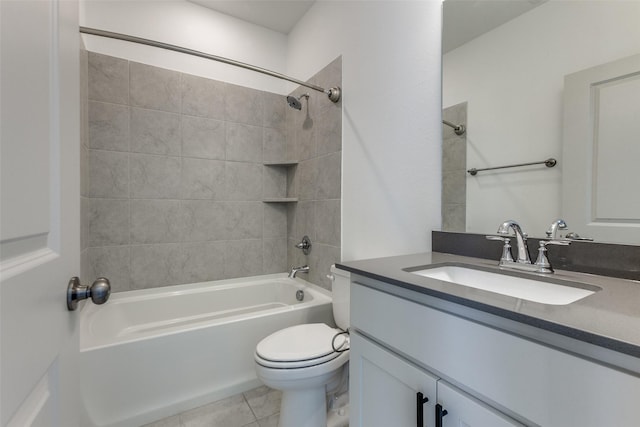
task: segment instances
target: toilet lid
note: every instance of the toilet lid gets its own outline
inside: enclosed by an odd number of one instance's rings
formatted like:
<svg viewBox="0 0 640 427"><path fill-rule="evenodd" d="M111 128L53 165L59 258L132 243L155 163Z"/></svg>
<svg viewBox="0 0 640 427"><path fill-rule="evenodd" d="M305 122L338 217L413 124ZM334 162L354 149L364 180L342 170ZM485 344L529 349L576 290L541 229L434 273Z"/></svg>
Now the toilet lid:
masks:
<svg viewBox="0 0 640 427"><path fill-rule="evenodd" d="M333 354L332 341L336 334L342 332L341 330L332 328L325 324L318 323L316 324L305 324L293 326L276 332L262 340L256 347L256 353L261 359L277 362L292 362L324 358ZM335 339L336 348L340 348L344 343L346 339L343 334Z"/></svg>

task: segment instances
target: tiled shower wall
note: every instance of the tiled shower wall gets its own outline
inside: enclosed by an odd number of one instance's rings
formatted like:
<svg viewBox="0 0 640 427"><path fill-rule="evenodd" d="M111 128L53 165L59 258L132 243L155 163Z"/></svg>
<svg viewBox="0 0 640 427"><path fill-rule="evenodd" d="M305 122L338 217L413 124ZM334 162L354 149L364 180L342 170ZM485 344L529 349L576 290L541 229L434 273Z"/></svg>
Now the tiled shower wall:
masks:
<svg viewBox="0 0 640 427"><path fill-rule="evenodd" d="M288 110L283 96L88 52L87 137L83 139L83 163L88 166L83 177L83 276L86 282L103 275L111 279L113 291L119 291L288 271L287 253L289 212L285 204L261 202L266 197L282 197L293 191L299 180L298 171L279 167L262 166L264 162L283 161L295 151L297 141L286 137Z"/></svg>
<svg viewBox="0 0 640 427"><path fill-rule="evenodd" d="M288 206L288 258L291 265L299 266L307 264L311 267L307 280L331 290L331 281L326 277L330 272L330 266L341 259L341 171L342 137L342 101L333 104L325 94L301 87L292 92L296 97L307 92L310 96L308 100L302 100L303 110L286 109L286 126L288 156L300 163L293 169L289 181L289 191L298 196L299 202ZM326 88L341 86L342 74L342 58L338 57L307 82ZM300 242L304 235L308 235L312 243L311 252L306 256L294 245Z"/></svg>
<svg viewBox="0 0 640 427"><path fill-rule="evenodd" d="M443 124L442 175L442 231L466 232L466 181L467 177L466 164L467 132L457 136L452 128ZM443 109L443 119L455 124L467 124L467 103L465 102Z"/></svg>

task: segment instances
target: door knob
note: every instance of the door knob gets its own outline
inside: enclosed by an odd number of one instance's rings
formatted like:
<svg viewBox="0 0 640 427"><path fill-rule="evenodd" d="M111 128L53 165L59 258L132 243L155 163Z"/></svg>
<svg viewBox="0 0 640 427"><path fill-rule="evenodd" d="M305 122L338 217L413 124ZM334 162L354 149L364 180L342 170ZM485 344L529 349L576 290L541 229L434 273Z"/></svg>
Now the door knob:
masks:
<svg viewBox="0 0 640 427"><path fill-rule="evenodd" d="M78 302L79 301L89 298L96 304L104 304L109 298L111 290L109 279L102 277L96 279L90 287L86 285L81 285L79 277L72 277L69 282L67 290L67 307L70 312L76 310Z"/></svg>

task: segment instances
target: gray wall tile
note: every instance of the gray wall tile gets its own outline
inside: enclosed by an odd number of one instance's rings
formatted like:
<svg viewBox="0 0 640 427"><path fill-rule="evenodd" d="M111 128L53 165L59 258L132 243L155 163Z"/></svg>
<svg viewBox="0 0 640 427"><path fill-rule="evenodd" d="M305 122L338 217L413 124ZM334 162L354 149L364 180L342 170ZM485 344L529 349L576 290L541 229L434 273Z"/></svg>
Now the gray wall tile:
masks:
<svg viewBox="0 0 640 427"><path fill-rule="evenodd" d="M333 246L340 246L341 238L341 212L340 199L336 200L320 200L315 202L316 214L315 216L316 220L316 240L318 243L322 243Z"/></svg>
<svg viewBox="0 0 640 427"><path fill-rule="evenodd" d="M261 239L263 236L263 203L259 202L225 202L226 234L224 235L230 239Z"/></svg>
<svg viewBox="0 0 640 427"><path fill-rule="evenodd" d="M295 217L295 231L292 237L299 242L306 234L314 243L317 239L316 230L316 208L315 206L316 202L312 201L300 201L297 210Z"/></svg>
<svg viewBox="0 0 640 427"><path fill-rule="evenodd" d="M80 197L80 208L81 212L80 216L81 222L81 230L80 234L81 238L81 251L89 247L89 219L90 199L85 197Z"/></svg>
<svg viewBox="0 0 640 427"><path fill-rule="evenodd" d="M221 161L213 160L190 158L182 158L182 179L181 183L182 187L181 194L181 198L186 199L204 199L223 200L225 197L225 183L224 178L225 162Z"/></svg>
<svg viewBox="0 0 640 427"><path fill-rule="evenodd" d="M285 127L285 120L286 108L288 108L285 96L264 92L264 127L269 128L279 129L283 130Z"/></svg>
<svg viewBox="0 0 640 427"><path fill-rule="evenodd" d="M319 243L314 245L312 253L308 257L308 261L310 268L309 278L312 282L329 290L331 290L332 282L326 277L330 272L330 266L340 261L340 248Z"/></svg>
<svg viewBox="0 0 640 427"><path fill-rule="evenodd" d="M184 223L181 216L180 201L171 200L132 200L130 205L131 215L130 234L131 244L156 243L173 243L180 242L183 235L182 227Z"/></svg>
<svg viewBox="0 0 640 427"><path fill-rule="evenodd" d="M80 188L81 196L88 197L90 189L89 178L90 171L89 162L89 149L85 146L81 144L80 163L80 177L81 181L80 184Z"/></svg>
<svg viewBox="0 0 640 427"><path fill-rule="evenodd" d="M224 271L225 241L218 242L186 243L182 245L183 269L183 274L180 280L185 283L196 283L206 281L220 280L225 278Z"/></svg>
<svg viewBox="0 0 640 427"><path fill-rule="evenodd" d="M312 119L308 118L296 131L296 137L298 156L298 160L305 160L313 158L317 156L316 135L316 127Z"/></svg>
<svg viewBox="0 0 640 427"><path fill-rule="evenodd" d="M286 236L282 238L271 238L263 240L263 274L271 274L284 272L288 270L287 263L287 241Z"/></svg>
<svg viewBox="0 0 640 427"><path fill-rule="evenodd" d="M225 160L226 156L226 141L225 122L217 120L186 116L182 116L182 156L212 159Z"/></svg>
<svg viewBox="0 0 640 427"><path fill-rule="evenodd" d="M443 125L442 175L442 231L466 232L466 162L467 134L456 135L452 128ZM443 118L453 123L466 123L467 117L467 103L465 102L443 109Z"/></svg>
<svg viewBox="0 0 640 427"><path fill-rule="evenodd" d="M129 200L111 199L90 199L89 204L89 246L94 247L116 245L125 245L129 243Z"/></svg>
<svg viewBox="0 0 640 427"><path fill-rule="evenodd" d="M226 159L233 161L258 162L262 162L263 156L263 129L262 127L233 123L227 123L226 128Z"/></svg>
<svg viewBox="0 0 640 427"><path fill-rule="evenodd" d="M341 152L337 152L318 158L317 190L316 199L338 199L341 195Z"/></svg>
<svg viewBox="0 0 640 427"><path fill-rule="evenodd" d="M155 244L153 245L131 246L131 289L143 289L153 287L166 286L180 283L182 274L182 262L180 244Z"/></svg>
<svg viewBox="0 0 640 427"><path fill-rule="evenodd" d="M297 267L305 265L308 265L308 260L301 250L294 246L301 240L289 238L287 244L287 266L286 271L290 271L291 267ZM300 276L307 280L308 278L308 274L304 276Z"/></svg>
<svg viewBox="0 0 640 427"><path fill-rule="evenodd" d="M312 268L307 280L329 289L331 284L326 278L331 264L340 260L341 230L340 205L341 191L342 117L342 102L333 103L325 97L311 92L308 103L304 103L302 112L289 109L285 112L286 150L288 158L298 158L300 162L297 167L291 168L287 176L287 195L299 197L299 203L290 205L287 209L287 260L288 266L307 264ZM324 87L341 86L341 58L339 57L307 81ZM295 246L306 233L314 243L311 253L305 256ZM296 97L308 90L301 87L292 92Z"/></svg>
<svg viewBox="0 0 640 427"><path fill-rule="evenodd" d="M225 120L225 101L227 84L217 81L187 74L182 74L182 113L188 115L206 117L221 120Z"/></svg>
<svg viewBox="0 0 640 427"><path fill-rule="evenodd" d="M342 149L342 130L341 109L333 108L322 111L319 115L319 121L320 125L316 127L316 144L318 156L339 151Z"/></svg>
<svg viewBox="0 0 640 427"><path fill-rule="evenodd" d="M263 194L265 198L286 197L287 193L287 169L280 167L265 166L263 169Z"/></svg>
<svg viewBox="0 0 640 427"><path fill-rule="evenodd" d="M225 257L225 277L230 278L252 276L262 274L263 268L263 251L262 240L258 239L250 240L234 240L226 242Z"/></svg>
<svg viewBox="0 0 640 427"><path fill-rule="evenodd" d="M101 55L93 55L92 72L93 111L90 119L86 100L81 155L83 166L81 189L86 198L81 206L85 232L82 255L83 265L97 263L112 276L123 275L121 290L285 271L293 265L315 262L310 279L322 282L326 264L339 255L339 222L331 222L339 205L341 114L341 104L333 104L320 94L314 94L300 112L287 108L285 97ZM301 203L284 205L262 203L263 196L285 196L301 196ZM306 257L294 246L306 233L315 240L312 255ZM314 81L339 78L341 68L333 63L313 77ZM262 163L297 159L302 152L306 161L296 167L264 167ZM297 95L308 91L300 87ZM107 98L118 93L120 98Z"/></svg>
<svg viewBox="0 0 640 427"><path fill-rule="evenodd" d="M89 150L89 197L98 197L125 198L129 196L129 154L125 153L94 150Z"/></svg>
<svg viewBox="0 0 640 427"><path fill-rule="evenodd" d="M227 239L229 235L227 226L228 222L228 210L225 204L221 202L205 201L185 201L181 201L182 217L184 222L183 229L184 230L183 241L188 242L223 240Z"/></svg>
<svg viewBox="0 0 640 427"><path fill-rule="evenodd" d="M129 66L128 61L122 59L100 54L88 52L88 65L89 69L88 82L88 96L90 100L108 102L122 104L128 104L129 98Z"/></svg>
<svg viewBox="0 0 640 427"><path fill-rule="evenodd" d="M466 232L466 204L444 204L443 202L442 208L443 230L449 231L462 232Z"/></svg>
<svg viewBox="0 0 640 427"><path fill-rule="evenodd" d="M309 159L311 160L306 160L299 163L296 170L295 175L298 196L300 200L312 200L316 198L316 190L318 183L318 163L317 159Z"/></svg>
<svg viewBox="0 0 640 427"><path fill-rule="evenodd" d="M130 62L130 105L139 107L159 110L180 113L181 109L180 82L180 73L173 71L135 62Z"/></svg>
<svg viewBox="0 0 640 427"><path fill-rule="evenodd" d="M225 116L228 121L237 123L241 123L258 126L262 126L264 113L263 108L264 101L263 98L263 92L248 88L229 84L227 87L227 93L225 99Z"/></svg>
<svg viewBox="0 0 640 427"><path fill-rule="evenodd" d="M287 238L287 206L283 204L273 203L263 203L263 210L264 219L263 228L263 238L283 237Z"/></svg>
<svg viewBox="0 0 640 427"><path fill-rule="evenodd" d="M137 154L130 154L130 193L132 198L159 198L178 199L181 187L181 163L180 158Z"/></svg>
<svg viewBox="0 0 640 427"><path fill-rule="evenodd" d="M88 103L89 137L89 145L91 148L116 151L129 151L129 107L124 105L92 101Z"/></svg>
<svg viewBox="0 0 640 427"><path fill-rule="evenodd" d="M181 116L176 114L138 108L131 108L131 152L177 156L180 155L181 149Z"/></svg>
<svg viewBox="0 0 640 427"><path fill-rule="evenodd" d="M228 200L233 200L238 201L242 200L249 201L255 201L262 200L263 191L262 172L263 166L259 164L236 162L227 162L225 169L225 193Z"/></svg>
<svg viewBox="0 0 640 427"><path fill-rule="evenodd" d="M466 200L466 173L463 169L462 171L443 172L442 177L442 192L443 200L446 200L450 204L464 204Z"/></svg>
<svg viewBox="0 0 640 427"><path fill-rule="evenodd" d="M89 283L99 277L105 277L109 279L112 292L118 292L131 290L130 273L130 246L113 246L107 247L88 248L89 272Z"/></svg>
<svg viewBox="0 0 640 427"><path fill-rule="evenodd" d="M287 160L286 149L286 139L285 132L281 130L268 128L264 128L263 139L263 162L282 162Z"/></svg>

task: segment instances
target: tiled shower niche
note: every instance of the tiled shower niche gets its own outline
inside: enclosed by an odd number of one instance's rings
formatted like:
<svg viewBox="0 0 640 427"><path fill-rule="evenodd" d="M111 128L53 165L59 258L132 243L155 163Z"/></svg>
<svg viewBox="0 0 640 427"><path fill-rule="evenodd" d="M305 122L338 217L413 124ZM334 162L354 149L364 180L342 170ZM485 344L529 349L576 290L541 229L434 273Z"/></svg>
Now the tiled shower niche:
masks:
<svg viewBox="0 0 640 427"><path fill-rule="evenodd" d="M285 196L293 192L298 182L297 171L263 164L291 159L297 147L296 139L288 136L288 107L283 96L90 52L87 56L87 137L83 139L82 154L84 166L82 203L83 215L83 276L88 282L101 275L110 278L114 291L119 291L282 272L292 267L287 257L289 240L288 207L284 204L262 202L265 198Z"/></svg>

